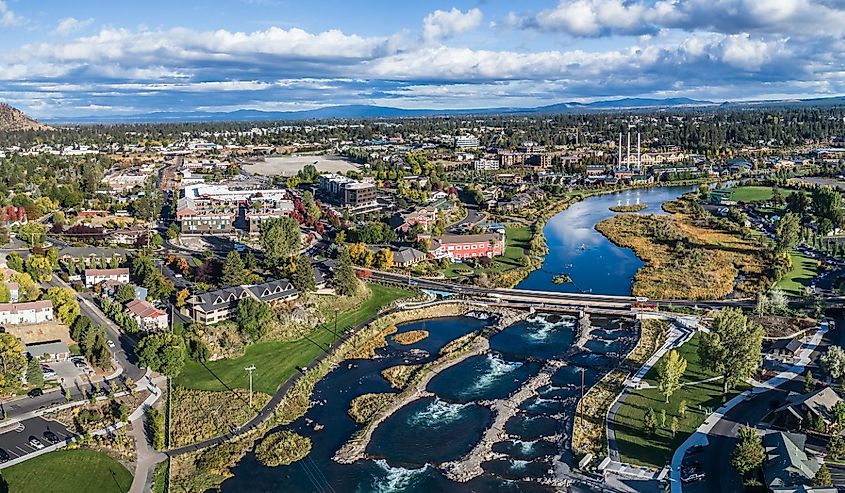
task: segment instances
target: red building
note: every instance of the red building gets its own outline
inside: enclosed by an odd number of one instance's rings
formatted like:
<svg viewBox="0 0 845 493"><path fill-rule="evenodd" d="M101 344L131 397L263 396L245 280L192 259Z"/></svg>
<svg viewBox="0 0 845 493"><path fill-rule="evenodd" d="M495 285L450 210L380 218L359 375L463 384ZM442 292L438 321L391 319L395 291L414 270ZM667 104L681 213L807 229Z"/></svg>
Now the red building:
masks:
<svg viewBox="0 0 845 493"><path fill-rule="evenodd" d="M505 243L505 235L498 233L485 233L483 234L461 235L446 235L431 238L431 244L429 250L436 259L447 258L453 261L482 257L495 257L503 254Z"/></svg>

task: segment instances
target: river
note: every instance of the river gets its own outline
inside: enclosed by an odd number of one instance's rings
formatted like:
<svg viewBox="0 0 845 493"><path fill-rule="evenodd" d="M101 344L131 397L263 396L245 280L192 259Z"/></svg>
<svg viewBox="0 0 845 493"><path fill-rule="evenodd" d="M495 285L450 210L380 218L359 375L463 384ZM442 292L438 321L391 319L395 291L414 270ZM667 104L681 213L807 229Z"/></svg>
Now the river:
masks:
<svg viewBox="0 0 845 493"><path fill-rule="evenodd" d="M445 317L400 325L399 331L426 329L430 337L410 346L400 346L389 340L388 347L378 350L376 359L344 362L316 385L312 399L315 403L305 416L285 428L312 438L312 450L307 458L292 465L273 468L262 466L251 452L233 469L234 476L222 484L223 493L283 492L287 493L312 492L542 492L555 490L537 479L552 479L555 459L570 460L569 453L560 443L567 444L582 374L588 388L635 344L635 330L630 324L616 320L592 318L595 329L585 351L572 348L577 321L572 317L534 316L491 337L489 354L471 357L434 377L426 388L435 395L409 402L377 427L367 450L370 459L347 465L334 462L331 457L359 428L346 413L352 398L365 393L393 391L379 372L397 364L430 362L447 342L488 325L489 321L468 317ZM533 273L517 287L550 290L574 290L573 285L554 285L551 278L558 273L569 273L578 289L606 294L630 294L632 276L642 264L630 250L616 247L594 229L596 223L614 214L607 207L619 204L647 203L647 212L660 212L661 204L691 189L684 187L637 190L587 198L550 219L544 230L550 251L541 269ZM550 383L540 388L538 394L521 404L517 413L505 423L506 439L493 445L495 457L482 463L483 474L464 484L448 480L437 466L460 458L472 449L492 421L492 412L480 402L505 397L534 377L549 358L568 362L552 375ZM320 431L314 431L315 424L323 425Z"/></svg>

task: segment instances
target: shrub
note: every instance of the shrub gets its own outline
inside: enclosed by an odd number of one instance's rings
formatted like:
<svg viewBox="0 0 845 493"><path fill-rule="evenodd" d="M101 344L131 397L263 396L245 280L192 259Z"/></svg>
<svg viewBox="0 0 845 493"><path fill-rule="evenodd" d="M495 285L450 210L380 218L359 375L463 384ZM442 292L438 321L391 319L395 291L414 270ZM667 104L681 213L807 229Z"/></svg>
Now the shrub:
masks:
<svg viewBox="0 0 845 493"><path fill-rule="evenodd" d="M281 431L268 435L255 449L255 454L257 459L266 466L273 467L292 464L304 458L310 453L311 447L311 442L310 438L302 436L290 431Z"/></svg>

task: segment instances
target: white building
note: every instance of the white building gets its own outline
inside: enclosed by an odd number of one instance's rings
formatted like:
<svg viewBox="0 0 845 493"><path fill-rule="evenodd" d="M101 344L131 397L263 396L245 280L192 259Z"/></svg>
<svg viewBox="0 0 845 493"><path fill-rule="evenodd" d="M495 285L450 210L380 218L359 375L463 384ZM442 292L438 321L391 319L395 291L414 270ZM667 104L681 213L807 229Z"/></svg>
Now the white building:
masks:
<svg viewBox="0 0 845 493"><path fill-rule="evenodd" d="M454 138L454 147L457 149L466 149L475 148L479 147L479 141L477 137L470 135L464 135L462 136L458 136Z"/></svg>
<svg viewBox="0 0 845 493"><path fill-rule="evenodd" d="M120 283L129 283L129 268L116 268L114 269L86 269L84 273L84 278L86 287L92 287L106 281L114 281Z"/></svg>
<svg viewBox="0 0 845 493"><path fill-rule="evenodd" d="M140 329L146 331L163 330L167 329L169 320L167 315L164 311L160 310L147 301L137 299L127 303L126 308L130 314L136 321Z"/></svg>
<svg viewBox="0 0 845 493"><path fill-rule="evenodd" d="M19 303L0 303L0 325L8 325L35 324L54 320L52 301L48 300Z"/></svg>

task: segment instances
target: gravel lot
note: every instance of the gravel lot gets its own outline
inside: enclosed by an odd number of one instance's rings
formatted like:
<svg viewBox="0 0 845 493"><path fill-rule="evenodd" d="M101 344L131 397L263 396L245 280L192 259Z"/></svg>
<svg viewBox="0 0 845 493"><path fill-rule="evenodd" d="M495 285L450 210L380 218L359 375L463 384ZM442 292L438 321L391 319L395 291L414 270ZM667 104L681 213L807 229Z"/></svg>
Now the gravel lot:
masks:
<svg viewBox="0 0 845 493"><path fill-rule="evenodd" d="M264 162L260 162L252 164L244 164L242 167L246 172L265 176L273 176L278 175L289 176L293 176L307 164L314 164L320 172L344 172L352 170L358 170L358 165L340 157L334 156L286 156L284 157L274 157L266 158Z"/></svg>

